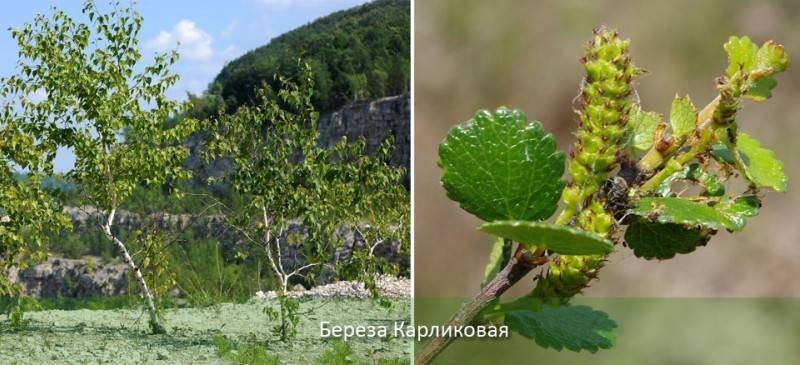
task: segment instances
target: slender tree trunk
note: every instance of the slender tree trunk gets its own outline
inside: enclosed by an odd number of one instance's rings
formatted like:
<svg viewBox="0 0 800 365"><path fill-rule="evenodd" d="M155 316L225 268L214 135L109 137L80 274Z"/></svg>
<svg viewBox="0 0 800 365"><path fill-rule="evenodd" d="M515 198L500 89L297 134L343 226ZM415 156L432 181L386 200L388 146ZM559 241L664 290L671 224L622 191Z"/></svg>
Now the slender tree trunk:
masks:
<svg viewBox="0 0 800 365"><path fill-rule="evenodd" d="M116 244L122 254L124 262L130 267L145 297L150 319L149 323L152 331L154 334L166 333L165 328L161 325L157 315L154 298L149 289L138 266L133 261L124 243L114 236L111 230L111 226L115 215L116 209L112 209L109 214L108 221L102 227L104 234Z"/></svg>
<svg viewBox="0 0 800 365"><path fill-rule="evenodd" d="M265 249L270 265L278 280L283 293L285 293L288 287L288 279L282 267L282 258L280 252L280 244L279 242L281 234L274 238L277 251L275 255L273 255L271 244L272 240L270 222L267 212L266 207L262 207L262 216L264 227L264 241Z"/></svg>
<svg viewBox="0 0 800 365"><path fill-rule="evenodd" d="M542 257L544 251L538 251L531 253L518 247L514 255L502 271L497 274L471 301L463 305L448 321L444 326L463 326L473 324L483 310L497 299L506 291L536 267L545 263L547 258ZM456 338L452 337L438 337L428 340L415 357L415 365L427 365L448 346Z"/></svg>

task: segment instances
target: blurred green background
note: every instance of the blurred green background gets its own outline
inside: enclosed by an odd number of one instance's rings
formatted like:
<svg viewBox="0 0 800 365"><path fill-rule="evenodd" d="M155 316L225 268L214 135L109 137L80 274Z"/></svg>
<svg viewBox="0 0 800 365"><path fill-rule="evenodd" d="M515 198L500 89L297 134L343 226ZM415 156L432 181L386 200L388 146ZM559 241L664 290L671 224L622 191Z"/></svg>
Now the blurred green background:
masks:
<svg viewBox="0 0 800 365"><path fill-rule="evenodd" d="M606 312L618 324L616 346L608 350L601 350L593 354L586 351L577 353L566 350L558 351L539 347L534 341L512 333L509 339L458 339L435 360L433 364L477 364L618 365L723 365L746 364L795 365L800 356L800 299L696 298L582 298L574 299L573 305L586 305ZM415 320L417 324L439 325L460 306L462 300L415 298Z"/></svg>
<svg viewBox="0 0 800 365"><path fill-rule="evenodd" d="M643 109L666 113L675 94L688 94L699 108L715 97L714 78L722 74L727 62L722 46L731 35L749 35L757 44L772 39L785 45L794 64L779 78L773 98L763 103L744 102L738 119L742 129L760 140L784 162L790 182L788 194L767 193L761 215L750 220L744 232L733 235L723 232L693 253L662 262L641 260L621 246L585 295L594 298L796 298L766 306L733 299L713 299L713 304L694 307L691 300L677 305L675 300L644 299L639 306L617 308L640 308L635 313L610 309L609 313L625 313L619 343L629 349L634 337L641 344L647 330L662 336L680 336L658 329L666 320L640 321L651 316L650 305L665 305L667 313L678 309L697 312L678 323L699 328L721 321L716 308L731 306L727 314L750 318L742 327L724 327L717 331L695 331L694 341L719 341L717 349L737 347L713 334L730 330L721 336L732 339L750 323L779 323L784 327L756 332L775 337L768 341L800 343L800 319L786 317L800 308L800 227L797 223L800 198L800 142L800 2L787 0L757 1L577 1L506 1L442 0L415 3L415 155L414 166L415 196L415 274L416 317L418 322L441 323L458 307L453 298L468 298L478 290L492 238L474 229L480 222L447 198L439 182L440 170L436 165L438 145L453 125L470 119L479 108L493 109L502 105L523 110L529 118L542 121L546 129L555 134L560 148L566 151L573 141L572 132L577 128L571 102L577 94L583 72L578 60L593 27L602 24L618 29L623 37L630 38L633 62L651 72L639 80L637 87ZM527 278L510 291L509 295L525 294L533 285ZM477 362L485 343L464 341L459 345L476 349L472 360ZM512 342L499 342L496 349L508 355ZM757 361L768 349L761 347L763 353L751 352L747 362ZM689 356L690 363L725 363ZM682 363L675 358L660 356L661 363ZM529 341L526 354L542 352ZM703 346L676 351L696 351ZM644 359L637 363L660 363Z"/></svg>

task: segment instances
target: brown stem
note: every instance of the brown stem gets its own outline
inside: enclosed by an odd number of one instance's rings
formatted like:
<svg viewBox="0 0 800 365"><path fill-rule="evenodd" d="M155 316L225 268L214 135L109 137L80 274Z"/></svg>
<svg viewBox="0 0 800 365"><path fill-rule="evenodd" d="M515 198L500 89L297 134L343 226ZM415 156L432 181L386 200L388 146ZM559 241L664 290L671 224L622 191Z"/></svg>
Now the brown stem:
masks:
<svg viewBox="0 0 800 365"><path fill-rule="evenodd" d="M545 263L547 259L543 258L544 250L538 250L532 253L519 247L507 265L469 302L463 305L448 321L444 326L463 326L473 324L482 311L497 299L506 291L536 267ZM418 353L415 358L415 365L427 365L453 341L455 337L435 337L428 341Z"/></svg>

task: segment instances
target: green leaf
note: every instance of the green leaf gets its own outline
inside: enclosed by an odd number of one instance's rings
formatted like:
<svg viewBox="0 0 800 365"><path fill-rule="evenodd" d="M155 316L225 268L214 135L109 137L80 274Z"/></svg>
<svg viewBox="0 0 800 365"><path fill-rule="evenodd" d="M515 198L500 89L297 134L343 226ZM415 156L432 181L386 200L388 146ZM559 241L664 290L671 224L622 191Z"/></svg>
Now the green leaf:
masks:
<svg viewBox="0 0 800 365"><path fill-rule="evenodd" d="M737 71L741 68L746 72L750 72L756 65L757 54L759 49L750 39L750 38L746 36L739 38L732 35L727 43L724 44L724 48L728 55L729 65L726 71L727 76L732 78Z"/></svg>
<svg viewBox="0 0 800 365"><path fill-rule="evenodd" d="M670 121L673 135L681 140L694 131L696 124L696 111L694 106L688 96L682 97L676 96L673 101L670 113Z"/></svg>
<svg viewBox="0 0 800 365"><path fill-rule="evenodd" d="M651 221L655 221L663 223L675 223L692 226L701 226L716 230L727 229L734 226L733 222L709 205L680 198L670 197L646 197L640 199L632 210L631 213L644 217L648 217Z"/></svg>
<svg viewBox="0 0 800 365"><path fill-rule="evenodd" d="M789 63L788 57L786 54L783 46L771 40L764 43L757 53L756 58L757 67L760 69L772 69L773 73L777 73L785 71Z"/></svg>
<svg viewBox="0 0 800 365"><path fill-rule="evenodd" d="M745 133L739 132L737 135L737 150L744 163L746 171L742 172L746 178L758 187L765 187L770 188L778 192L783 192L787 191L788 179L785 174L783 163L775 157L774 152L768 149L762 147L758 141ZM712 146L711 152L713 157L720 161L733 165L736 163L730 150L723 143L717 143Z"/></svg>
<svg viewBox="0 0 800 365"><path fill-rule="evenodd" d="M544 248L562 255L594 255L610 253L613 249L613 244L608 240L589 232L565 226L523 221L497 221L483 224L478 228L482 231L500 237L507 238L518 242L529 249Z"/></svg>
<svg viewBox="0 0 800 365"><path fill-rule="evenodd" d="M744 226L744 219L758 213L752 211L753 201L748 197L746 201L737 199L738 204L732 205L725 199L713 206L702 202L673 197L646 197L640 199L631 211L635 215L646 217L652 221L664 223L675 223L690 226L698 226L716 230L726 229L732 231L740 231Z"/></svg>
<svg viewBox="0 0 800 365"><path fill-rule="evenodd" d="M761 203L757 196L750 195L748 196L744 196L733 199L726 198L715 207L720 212L729 218L737 230L743 229L746 223L746 218L758 215Z"/></svg>
<svg viewBox="0 0 800 365"><path fill-rule="evenodd" d="M789 61L783 46L778 44L773 41L767 41L755 53L750 59L753 44L746 46L739 45L743 57L747 59L744 70L749 75L745 75L748 80L746 92L744 96L755 101L762 101L771 97L771 91L776 87L777 81L772 77L776 74L782 72L788 67ZM743 56L746 52L747 57Z"/></svg>
<svg viewBox="0 0 800 365"><path fill-rule="evenodd" d="M669 259L678 254L684 254L692 252L698 247L706 244L711 236L700 229L687 227L679 224L650 222L645 220L637 220L627 228L625 235L625 242L633 251L635 256L646 259L656 259L660 260Z"/></svg>
<svg viewBox="0 0 800 365"><path fill-rule="evenodd" d="M751 84L744 96L752 100L757 101L763 101L770 98L772 96L771 91L776 87L777 83L772 77L761 77Z"/></svg>
<svg viewBox="0 0 800 365"><path fill-rule="evenodd" d="M784 172L784 168L783 163L776 158L774 152L768 149L762 147L758 141L747 134L740 132L737 136L737 149L744 159L746 166L745 176L758 187L765 187L770 188L778 192L784 192L787 190L788 180Z"/></svg>
<svg viewBox="0 0 800 365"><path fill-rule="evenodd" d="M526 116L520 111L500 108L494 113L479 111L472 120L463 125L451 129L446 139L439 147L439 164L443 169L442 182L451 200L459 202L462 208L485 221L516 219L523 220L543 220L551 216L555 211L564 183L561 177L564 171L564 154L557 150L553 136L544 132L539 122L528 122Z"/></svg>
<svg viewBox="0 0 800 365"><path fill-rule="evenodd" d="M672 195L672 183L677 180L688 180L700 184L704 190L702 195L707 196L720 196L724 194L725 190L724 185L720 182L715 174L710 174L703 170L701 166L695 162L687 165L681 170L671 175L660 184L656 190L659 196L667 197ZM719 144L724 148L724 144Z"/></svg>
<svg viewBox="0 0 800 365"><path fill-rule="evenodd" d="M729 149L725 145L724 143L718 142L712 145L711 150L711 155L718 161L727 163L732 165L736 163ZM746 157L742 156L744 158Z"/></svg>
<svg viewBox="0 0 800 365"><path fill-rule="evenodd" d="M572 351L588 350L593 353L601 349L607 349L613 347L616 341L616 336L614 330L618 325L605 313L586 306L565 306L543 306L539 311L525 310L519 310L506 313L505 322L510 329L528 338L534 339L537 344L545 348L552 348L559 351L565 348Z"/></svg>
<svg viewBox="0 0 800 365"><path fill-rule="evenodd" d="M491 281L509 260L511 252L511 245L506 243L504 238L501 237L496 239L492 247L486 268L485 267L484 276L481 286L482 288Z"/></svg>
<svg viewBox="0 0 800 365"><path fill-rule="evenodd" d="M706 172L699 164L691 164L686 167L686 178L692 181L699 183L704 189L702 195L711 196L722 196L725 192L725 187L719 180L715 174Z"/></svg>
<svg viewBox="0 0 800 365"><path fill-rule="evenodd" d="M661 120L661 114L654 112L649 112L643 111L639 106L634 106L630 113L629 120L633 133L632 138L632 147L639 152L644 152L650 149L654 142L654 135L657 127Z"/></svg>

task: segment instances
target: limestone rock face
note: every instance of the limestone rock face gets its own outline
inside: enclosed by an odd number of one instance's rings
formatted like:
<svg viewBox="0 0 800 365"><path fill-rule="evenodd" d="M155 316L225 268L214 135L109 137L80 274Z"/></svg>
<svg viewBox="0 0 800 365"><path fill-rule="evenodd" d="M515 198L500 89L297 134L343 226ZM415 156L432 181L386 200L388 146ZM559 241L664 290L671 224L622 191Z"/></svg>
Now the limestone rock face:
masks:
<svg viewBox="0 0 800 365"><path fill-rule="evenodd" d="M396 166L404 166L406 171L410 171L410 128L411 112L410 94L383 98L368 102L348 105L340 110L321 117L318 124L320 135L319 144L324 147L330 146L345 136L350 142L364 136L366 143L366 152L370 154L375 152L380 145L390 136L394 136L394 149L391 163ZM408 175L406 175L405 185L409 186Z"/></svg>
<svg viewBox="0 0 800 365"><path fill-rule="evenodd" d="M82 298L102 296L112 296L125 294L127 289L127 279L126 275L128 268L124 263L114 262L105 262L99 257L87 257L82 259L51 258L44 262L24 270L12 268L9 273L9 279L20 284L25 294L40 298L68 297L73 298Z"/></svg>
<svg viewBox="0 0 800 365"><path fill-rule="evenodd" d="M12 279L21 283L28 294L39 297L83 297L97 295L122 295L126 284L124 274L128 271L128 267L121 263L104 263L98 258L90 257L83 259L71 259L55 258L22 272L12 271ZM252 245L227 224L224 217L220 215L204 215L157 213L142 215L119 209L115 216L113 230L129 232L147 227L173 232L182 231L192 232L194 237L215 239L221 243L223 257L233 259L237 251ZM306 230L301 221L294 220L288 222L288 227L280 238L282 250L281 257L284 268L291 270L308 264L303 254ZM105 217L103 212L92 206L64 207L65 213L71 217L73 228L76 233L85 232L98 232ZM355 250L364 248L366 244L358 232L352 228L341 227L337 233L341 244L329 259L330 263L345 262L351 258ZM409 256L402 253L400 242L391 240L376 247L374 254L400 266L401 273L407 273L410 267ZM331 282L334 278L332 273L327 273L316 278L318 284ZM106 240L101 235L88 236Z"/></svg>
<svg viewBox="0 0 800 365"><path fill-rule="evenodd" d="M410 172L410 125L411 119L410 94L395 96L387 97L367 102L350 104L337 111L321 116L318 125L320 134L319 145L325 147L332 145L345 136L350 142L364 136L366 143L366 153L373 153L387 137L394 136L395 148L390 162L396 166L403 166ZM218 177L226 175L232 168L232 162L228 159L222 158L211 161L204 161L201 156L201 152L207 137L206 133L196 133L189 138L186 143L190 150L190 156L187 162L187 167L193 170L198 182L204 182L209 177ZM410 181L407 174L403 183L409 188Z"/></svg>

